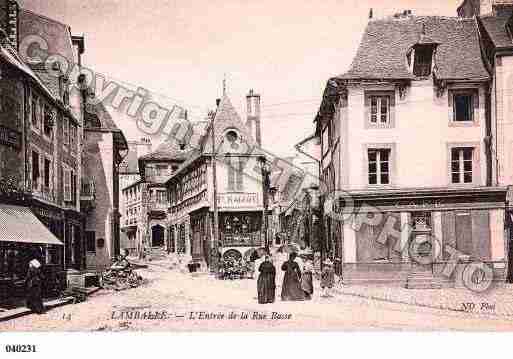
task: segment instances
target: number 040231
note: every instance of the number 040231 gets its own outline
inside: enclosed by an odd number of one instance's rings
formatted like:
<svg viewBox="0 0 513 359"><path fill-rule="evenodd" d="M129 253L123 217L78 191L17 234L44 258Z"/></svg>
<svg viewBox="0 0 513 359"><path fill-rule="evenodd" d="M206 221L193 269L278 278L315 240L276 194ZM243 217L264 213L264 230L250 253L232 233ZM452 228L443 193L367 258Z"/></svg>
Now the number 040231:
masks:
<svg viewBox="0 0 513 359"><path fill-rule="evenodd" d="M34 345L26 345L16 344L14 345L5 345L5 351L9 353L9 352L13 353L30 352L36 352L36 346Z"/></svg>

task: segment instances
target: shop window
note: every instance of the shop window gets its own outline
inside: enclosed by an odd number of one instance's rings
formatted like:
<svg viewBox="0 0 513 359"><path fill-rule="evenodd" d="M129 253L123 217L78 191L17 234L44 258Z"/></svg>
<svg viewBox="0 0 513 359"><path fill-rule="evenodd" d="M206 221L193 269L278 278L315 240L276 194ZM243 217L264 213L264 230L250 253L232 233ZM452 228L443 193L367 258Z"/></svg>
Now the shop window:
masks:
<svg viewBox="0 0 513 359"><path fill-rule="evenodd" d="M96 251L96 242L95 231L86 231L85 234L86 244L86 248L87 252L91 253L95 253Z"/></svg>
<svg viewBox="0 0 513 359"><path fill-rule="evenodd" d="M368 181L369 185L386 185L390 184L390 149L369 149L367 154L368 156Z"/></svg>
<svg viewBox="0 0 513 359"><path fill-rule="evenodd" d="M473 155L474 149L470 147L468 148L451 148L451 180L453 184L467 184L473 182Z"/></svg>

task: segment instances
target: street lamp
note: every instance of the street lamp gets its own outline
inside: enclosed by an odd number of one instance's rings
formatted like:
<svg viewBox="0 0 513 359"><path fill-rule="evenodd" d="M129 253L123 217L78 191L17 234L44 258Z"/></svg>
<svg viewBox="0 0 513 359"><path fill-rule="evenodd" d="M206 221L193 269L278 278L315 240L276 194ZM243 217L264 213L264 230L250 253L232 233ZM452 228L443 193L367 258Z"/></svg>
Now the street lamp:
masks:
<svg viewBox="0 0 513 359"><path fill-rule="evenodd" d="M267 215L269 203L270 181L270 177L271 167L265 156L259 156L258 161L260 165L261 169L262 181L263 205L263 214L264 236L265 249L268 254L270 250L268 235L268 215Z"/></svg>

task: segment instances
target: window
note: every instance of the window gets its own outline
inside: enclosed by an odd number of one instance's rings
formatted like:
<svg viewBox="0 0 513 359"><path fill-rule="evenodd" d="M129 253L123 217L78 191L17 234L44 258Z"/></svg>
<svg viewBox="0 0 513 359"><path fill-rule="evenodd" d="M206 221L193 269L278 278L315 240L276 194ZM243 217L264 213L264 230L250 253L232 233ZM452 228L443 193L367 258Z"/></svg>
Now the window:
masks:
<svg viewBox="0 0 513 359"><path fill-rule="evenodd" d="M95 232L93 231L87 231L85 232L86 244L86 248L87 252L91 253L95 253L96 251L96 243Z"/></svg>
<svg viewBox="0 0 513 359"><path fill-rule="evenodd" d="M384 124L388 123L389 119L389 96L384 96L380 97L378 96L371 96L370 100L371 104L371 108L370 119L371 124Z"/></svg>
<svg viewBox="0 0 513 359"><path fill-rule="evenodd" d="M368 149L368 183L371 185L381 185L390 184L390 149Z"/></svg>
<svg viewBox="0 0 513 359"><path fill-rule="evenodd" d="M45 105L44 108L44 115L43 128L45 136L50 137L48 138L52 137L52 131L54 123L54 115L49 106Z"/></svg>
<svg viewBox="0 0 513 359"><path fill-rule="evenodd" d="M420 77L426 77L430 75L432 66L433 48L432 46L417 46L415 49L415 54L413 72L415 76Z"/></svg>
<svg viewBox="0 0 513 359"><path fill-rule="evenodd" d="M63 170L64 195L64 201L71 201L71 171L64 169Z"/></svg>
<svg viewBox="0 0 513 359"><path fill-rule="evenodd" d="M365 91L365 128L389 128L394 126L395 93L394 91Z"/></svg>
<svg viewBox="0 0 513 359"><path fill-rule="evenodd" d="M67 145L69 142L69 120L66 118L64 118L63 121L63 141L64 145Z"/></svg>
<svg viewBox="0 0 513 359"><path fill-rule="evenodd" d="M244 191L244 171L245 163L243 159L228 158L228 191Z"/></svg>
<svg viewBox="0 0 513 359"><path fill-rule="evenodd" d="M38 189L39 187L40 174L39 163L39 155L36 151L32 151L32 188L34 189Z"/></svg>
<svg viewBox="0 0 513 359"><path fill-rule="evenodd" d="M70 122L69 123L69 139L70 149L73 151L77 150L76 149L77 134L77 126L74 124Z"/></svg>
<svg viewBox="0 0 513 359"><path fill-rule="evenodd" d="M40 125L39 127L38 108L38 101L37 97L33 97L32 102L32 119L31 117L32 122L32 126L37 129L39 129Z"/></svg>
<svg viewBox="0 0 513 359"><path fill-rule="evenodd" d="M451 180L453 184L473 183L473 156L474 148L451 148Z"/></svg>
<svg viewBox="0 0 513 359"><path fill-rule="evenodd" d="M177 253L185 253L186 249L185 244L185 225L183 224L182 223L179 227L179 231L177 247Z"/></svg>
<svg viewBox="0 0 513 359"><path fill-rule="evenodd" d="M73 202L73 206L77 205L76 204L77 198L77 177L75 172L71 170L70 174L71 178L70 177L71 183L71 201Z"/></svg>
<svg viewBox="0 0 513 359"><path fill-rule="evenodd" d="M455 92L453 95L453 102L454 122L470 122L474 120L473 111L474 94L471 92Z"/></svg>
<svg viewBox="0 0 513 359"><path fill-rule="evenodd" d="M45 158L44 161L44 185L45 189L49 189L50 185L51 173L51 161Z"/></svg>

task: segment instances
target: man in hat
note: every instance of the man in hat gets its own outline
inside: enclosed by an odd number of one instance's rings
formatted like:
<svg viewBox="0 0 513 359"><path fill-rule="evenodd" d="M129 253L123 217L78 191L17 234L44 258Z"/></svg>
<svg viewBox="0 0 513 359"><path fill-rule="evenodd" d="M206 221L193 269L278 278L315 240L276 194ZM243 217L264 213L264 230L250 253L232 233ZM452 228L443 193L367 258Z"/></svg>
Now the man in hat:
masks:
<svg viewBox="0 0 513 359"><path fill-rule="evenodd" d="M335 275L333 267L333 264L329 258L324 261L324 267L321 274L321 283L322 297L331 297L331 290L334 286L335 279L334 277Z"/></svg>

